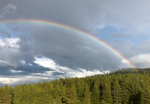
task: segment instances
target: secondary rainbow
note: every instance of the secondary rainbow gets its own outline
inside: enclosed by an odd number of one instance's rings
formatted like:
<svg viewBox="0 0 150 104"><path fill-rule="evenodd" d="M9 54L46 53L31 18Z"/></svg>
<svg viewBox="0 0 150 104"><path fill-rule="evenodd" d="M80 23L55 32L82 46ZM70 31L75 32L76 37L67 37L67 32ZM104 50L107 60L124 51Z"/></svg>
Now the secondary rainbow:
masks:
<svg viewBox="0 0 150 104"><path fill-rule="evenodd" d="M119 58L124 62L131 68L133 68L137 73L138 71L135 66L131 64L129 60L127 59L120 53L105 42L97 38L93 35L89 33L85 32L81 30L67 25L55 22L46 20L34 19L18 19L16 20L1 20L0 23L16 23L20 22L25 23L23 22L28 23L32 23L45 24L53 26L64 29L78 33L87 37L97 42L102 45L102 46L106 48Z"/></svg>

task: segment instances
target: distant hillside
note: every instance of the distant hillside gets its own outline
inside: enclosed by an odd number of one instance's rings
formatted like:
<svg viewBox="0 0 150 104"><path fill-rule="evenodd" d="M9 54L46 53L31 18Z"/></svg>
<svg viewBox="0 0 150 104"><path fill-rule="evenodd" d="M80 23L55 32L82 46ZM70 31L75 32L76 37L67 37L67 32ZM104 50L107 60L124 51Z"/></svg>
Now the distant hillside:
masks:
<svg viewBox="0 0 150 104"><path fill-rule="evenodd" d="M50 82L46 82L34 84L29 84L19 85L14 87L8 86L6 85L0 88L0 104L150 104L150 69L140 69L140 73L135 73L134 69L133 71L129 69L123 69L110 74L103 75L99 75L83 78L71 78L56 80Z"/></svg>
<svg viewBox="0 0 150 104"><path fill-rule="evenodd" d="M126 69L124 69L118 70L114 72L111 73L115 74L113 73L118 74L133 73L137 73L134 69L128 68ZM138 71L138 73L145 73L150 72L150 68L146 68L144 69L137 69Z"/></svg>

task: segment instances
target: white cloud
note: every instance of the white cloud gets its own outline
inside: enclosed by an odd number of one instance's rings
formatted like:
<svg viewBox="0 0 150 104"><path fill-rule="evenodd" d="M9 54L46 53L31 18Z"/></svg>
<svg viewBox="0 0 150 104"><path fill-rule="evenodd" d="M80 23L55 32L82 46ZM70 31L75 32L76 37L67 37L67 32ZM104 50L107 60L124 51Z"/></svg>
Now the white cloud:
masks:
<svg viewBox="0 0 150 104"><path fill-rule="evenodd" d="M41 73L41 75L50 76L48 75L52 76L52 72L56 72L61 73L64 75L61 77L81 77L90 76L98 74L105 74L110 72L108 71L101 72L101 71L97 69L93 70L88 70L80 68L77 69L79 70L75 70L67 67L61 66L55 63L52 59L44 57L39 58L35 57L35 59L34 63L35 63L41 66L55 70L53 71L46 71L45 73Z"/></svg>
<svg viewBox="0 0 150 104"><path fill-rule="evenodd" d="M51 59L50 58L42 57L41 58L35 57L35 59L34 63L35 63L41 66L52 69L58 69L55 67L57 67L56 63Z"/></svg>
<svg viewBox="0 0 150 104"><path fill-rule="evenodd" d="M0 39L0 47L12 48L17 49L20 47L18 43L20 42L20 39L18 38L7 38L3 39Z"/></svg>
<svg viewBox="0 0 150 104"><path fill-rule="evenodd" d="M38 58L40 57L35 57L35 59L34 63L35 63L41 66L52 69L56 71L65 70L71 70L67 67L61 66L55 63L52 59L44 57Z"/></svg>
<svg viewBox="0 0 150 104"><path fill-rule="evenodd" d="M26 61L22 60L19 62L23 65L27 64L26 63Z"/></svg>
<svg viewBox="0 0 150 104"><path fill-rule="evenodd" d="M31 82L35 82L41 80L45 80L49 78L45 77L35 76L29 75L31 76L21 76L9 77L5 77L1 76L0 79L0 83L3 84L16 84L28 82L30 81Z"/></svg>
<svg viewBox="0 0 150 104"><path fill-rule="evenodd" d="M0 66L15 66L10 63L6 61L0 60Z"/></svg>
<svg viewBox="0 0 150 104"><path fill-rule="evenodd" d="M0 79L0 83L5 84L11 84L18 81L18 79L17 78L13 78L1 77Z"/></svg>
<svg viewBox="0 0 150 104"><path fill-rule="evenodd" d="M22 60L19 62L23 65L33 66L32 65L34 64L28 63L24 60Z"/></svg>
<svg viewBox="0 0 150 104"><path fill-rule="evenodd" d="M9 70L13 73L20 73L24 71L18 70Z"/></svg>
<svg viewBox="0 0 150 104"><path fill-rule="evenodd" d="M6 61L0 60L0 65L7 65L10 64Z"/></svg>
<svg viewBox="0 0 150 104"><path fill-rule="evenodd" d="M108 71L106 71L102 72L98 70L88 70L80 68L78 69L80 70L71 70L66 72L65 76L70 77L76 77L81 78L82 77L91 76L99 74L106 74L110 72Z"/></svg>
<svg viewBox="0 0 150 104"><path fill-rule="evenodd" d="M11 85L13 84L28 83L40 81L47 80L49 81L55 79L59 79L60 77L63 78L67 78L80 77L78 78L89 76L100 74L106 74L110 72L108 71L101 72L101 71L97 69L93 70L88 70L80 68L79 68L76 70L72 69L67 67L61 66L55 63L52 59L44 57L38 58L39 57L35 57L35 61L33 61L37 64L47 68L53 69L54 70L46 71L43 73L33 73L29 75L18 76L14 76L6 77L0 76L0 83L3 84L11 84ZM20 73L23 71L19 70L15 70L11 69L10 71L13 73ZM56 73L62 73L60 74L54 74Z"/></svg>
<svg viewBox="0 0 150 104"><path fill-rule="evenodd" d="M130 62L136 65L138 65L138 67L150 67L150 53L146 54L141 54L134 56L130 58L129 59Z"/></svg>
<svg viewBox="0 0 150 104"><path fill-rule="evenodd" d="M110 71L106 71L102 72L98 70L88 70L80 68L77 70L73 70L73 69L62 71L47 71L44 73L36 73L32 75L34 75L42 77L47 77L45 78L50 79L53 80L51 79L65 78L76 78L74 77L80 78L88 76L91 76L99 74L106 74L110 73ZM62 73L60 75L58 74L59 75L54 74L55 72Z"/></svg>

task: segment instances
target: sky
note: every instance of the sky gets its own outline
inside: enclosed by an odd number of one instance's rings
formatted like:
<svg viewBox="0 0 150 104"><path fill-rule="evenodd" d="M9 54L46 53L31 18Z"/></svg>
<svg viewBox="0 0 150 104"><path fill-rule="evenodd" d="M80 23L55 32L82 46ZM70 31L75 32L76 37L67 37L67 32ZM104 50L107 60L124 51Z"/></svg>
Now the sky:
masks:
<svg viewBox="0 0 150 104"><path fill-rule="evenodd" d="M111 51L97 42L80 33L66 29L46 24L33 23L29 22L19 22L7 23L2 21L12 20L27 19L25 20L34 19L43 20L55 22L76 28L93 35L95 37L107 43L114 49L123 55L127 59L129 60L131 64L138 68L146 68L150 67L150 46L149 48L150 40L150 16L149 12L150 8L149 4L150 2L149 0L117 0L113 1L107 0L27 0L1 0L0 3L0 72L0 84L17 84L33 82L37 82L47 80L51 80L60 78L77 77L82 77L89 76L97 74L103 74L123 68L128 68L129 66L121 59Z"/></svg>

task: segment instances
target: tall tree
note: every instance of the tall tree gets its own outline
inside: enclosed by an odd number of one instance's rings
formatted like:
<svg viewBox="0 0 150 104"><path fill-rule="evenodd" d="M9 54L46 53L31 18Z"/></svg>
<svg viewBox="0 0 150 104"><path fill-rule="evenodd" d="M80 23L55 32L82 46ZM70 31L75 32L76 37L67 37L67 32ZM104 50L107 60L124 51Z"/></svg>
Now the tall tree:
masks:
<svg viewBox="0 0 150 104"><path fill-rule="evenodd" d="M111 89L112 94L113 104L121 104L122 100L121 95L121 93L125 93L121 90L120 85L117 78L115 78L114 80L113 78L112 85L112 91Z"/></svg>
<svg viewBox="0 0 150 104"><path fill-rule="evenodd" d="M111 104L112 102L111 89L110 83L108 78L106 77L104 77L103 82L101 88L100 92L101 90L101 104L108 104L106 103Z"/></svg>
<svg viewBox="0 0 150 104"><path fill-rule="evenodd" d="M92 86L91 99L91 104L100 104L100 92L99 85L95 80L92 85L93 87Z"/></svg>
<svg viewBox="0 0 150 104"><path fill-rule="evenodd" d="M81 104L93 104L91 103L90 102L90 96L91 98L90 90L89 86L86 84L84 85L83 94L83 99Z"/></svg>
<svg viewBox="0 0 150 104"><path fill-rule="evenodd" d="M75 85L71 85L68 89L67 87L66 94L65 98L63 98L63 102L66 104L75 104L79 103L79 100L77 98L77 94L76 90Z"/></svg>

